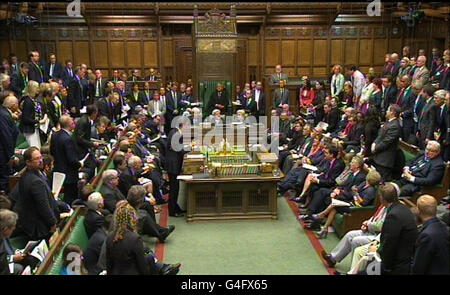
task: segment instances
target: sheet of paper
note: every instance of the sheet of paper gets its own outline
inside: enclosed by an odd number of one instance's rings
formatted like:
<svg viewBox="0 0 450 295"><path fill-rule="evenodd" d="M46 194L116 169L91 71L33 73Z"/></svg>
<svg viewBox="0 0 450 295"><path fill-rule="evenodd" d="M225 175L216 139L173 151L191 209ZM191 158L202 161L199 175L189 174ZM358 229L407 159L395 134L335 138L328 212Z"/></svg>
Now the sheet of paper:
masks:
<svg viewBox="0 0 450 295"><path fill-rule="evenodd" d="M35 246L39 244L40 241L29 241L23 250L22 253L30 253Z"/></svg>
<svg viewBox="0 0 450 295"><path fill-rule="evenodd" d="M185 157L188 159L203 159L204 157L204 155L202 154L189 154Z"/></svg>
<svg viewBox="0 0 450 295"><path fill-rule="evenodd" d="M47 134L49 126L50 120L47 116L44 124L40 124L40 130L45 134Z"/></svg>
<svg viewBox="0 0 450 295"><path fill-rule="evenodd" d="M32 275L31 268L32 267L28 266L22 271L21 275Z"/></svg>
<svg viewBox="0 0 450 295"><path fill-rule="evenodd" d="M316 167L312 165L307 164L303 164L302 167L309 170L316 171L317 171L317 167Z"/></svg>
<svg viewBox="0 0 450 295"><path fill-rule="evenodd" d="M83 166L84 164L84 163L88 157L89 155L89 153L87 153L85 157L80 161Z"/></svg>
<svg viewBox="0 0 450 295"><path fill-rule="evenodd" d="M181 175L177 176L177 179L180 180L188 180L193 179L193 176L191 175Z"/></svg>
<svg viewBox="0 0 450 295"><path fill-rule="evenodd" d="M300 155L296 154L292 154L292 159L299 159L300 157Z"/></svg>
<svg viewBox="0 0 450 295"><path fill-rule="evenodd" d="M64 182L66 176L64 173L58 172L53 172L53 173L52 192L55 198L57 198L60 192Z"/></svg>
<svg viewBox="0 0 450 295"><path fill-rule="evenodd" d="M48 253L49 250L48 249L47 242L46 244L45 240L42 240L32 251L30 254L32 256L36 258L42 262L45 258Z"/></svg>
<svg viewBox="0 0 450 295"><path fill-rule="evenodd" d="M334 199L332 199L332 205L336 207L340 207L347 206L347 207L351 206L351 204L340 200Z"/></svg>
<svg viewBox="0 0 450 295"><path fill-rule="evenodd" d="M87 109L85 105L81 110L80 108L80 114L83 114L87 112Z"/></svg>

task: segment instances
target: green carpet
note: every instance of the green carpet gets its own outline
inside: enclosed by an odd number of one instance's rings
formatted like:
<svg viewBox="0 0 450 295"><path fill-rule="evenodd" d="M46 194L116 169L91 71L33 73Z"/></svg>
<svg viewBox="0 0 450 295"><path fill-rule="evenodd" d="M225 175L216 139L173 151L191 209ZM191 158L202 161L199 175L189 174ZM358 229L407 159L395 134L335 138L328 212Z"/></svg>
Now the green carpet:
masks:
<svg viewBox="0 0 450 295"><path fill-rule="evenodd" d="M333 232L332 234L330 231L326 239L321 239L320 242L325 250L329 253L336 246L340 240L337 235ZM349 271L350 269L351 264L352 256L350 253L344 260L337 264L336 265L335 267L338 272L345 273Z"/></svg>
<svg viewBox="0 0 450 295"><path fill-rule="evenodd" d="M324 275L329 274L312 246L304 231L300 226L284 198L278 198L278 220L273 221L267 220L245 221L223 221L186 223L184 218L169 218L168 224L176 225L176 229L166 241L165 246L164 263L171 263L181 262L182 266L180 273L192 275L201 274L210 274L214 275L225 274L236 274L240 275L247 274L263 275L286 274L313 275L317 274ZM328 243L332 243L333 239L329 237Z"/></svg>

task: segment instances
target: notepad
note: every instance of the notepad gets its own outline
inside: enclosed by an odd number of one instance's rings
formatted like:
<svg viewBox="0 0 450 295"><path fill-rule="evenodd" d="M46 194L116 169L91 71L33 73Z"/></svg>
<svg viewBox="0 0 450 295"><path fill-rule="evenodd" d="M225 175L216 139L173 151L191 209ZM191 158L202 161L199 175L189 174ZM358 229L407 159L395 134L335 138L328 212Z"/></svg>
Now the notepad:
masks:
<svg viewBox="0 0 450 295"><path fill-rule="evenodd" d="M336 207L342 207L347 206L347 207L351 206L351 204L340 200L334 199L332 199L332 203L331 204Z"/></svg>
<svg viewBox="0 0 450 295"><path fill-rule="evenodd" d="M193 176L191 175L178 175L177 178L177 180L189 180L193 179Z"/></svg>
<svg viewBox="0 0 450 295"><path fill-rule="evenodd" d="M302 165L302 167L309 170L316 171L318 170L316 166L310 165L305 163L305 164Z"/></svg>
<svg viewBox="0 0 450 295"><path fill-rule="evenodd" d="M189 154L185 157L188 159L203 159L204 157L204 155L202 154Z"/></svg>

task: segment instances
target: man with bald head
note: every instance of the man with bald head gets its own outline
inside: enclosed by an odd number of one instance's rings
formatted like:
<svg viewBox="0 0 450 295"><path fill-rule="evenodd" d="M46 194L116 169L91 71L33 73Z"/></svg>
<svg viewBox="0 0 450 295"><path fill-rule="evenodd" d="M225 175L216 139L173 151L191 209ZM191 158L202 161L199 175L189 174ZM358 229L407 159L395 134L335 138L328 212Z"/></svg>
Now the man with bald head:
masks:
<svg viewBox="0 0 450 295"><path fill-rule="evenodd" d="M51 154L54 158L54 171L66 174L66 177L63 185L64 189L64 201L70 205L77 198L78 194L77 186L78 180L78 171L82 164L78 160L75 143L72 137L72 133L75 128L75 124L73 118L68 115L62 115L59 121L61 129L52 135L50 150Z"/></svg>
<svg viewBox="0 0 450 295"><path fill-rule="evenodd" d="M415 244L415 253L412 268L412 274L427 275L450 275L449 236L449 232L445 224L444 224L436 217L437 207L437 202L435 198L429 195L422 195L417 201L418 214L417 219L418 223L422 224L422 229Z"/></svg>
<svg viewBox="0 0 450 295"><path fill-rule="evenodd" d="M285 80L287 83L288 77L288 75L282 72L282 68L281 65L276 65L275 69L275 73L271 75L269 82L270 85L273 86L277 85L278 86L281 80Z"/></svg>
<svg viewBox="0 0 450 295"><path fill-rule="evenodd" d="M428 69L426 66L427 59L425 56L421 55L417 58L416 64L416 68L412 77L412 80L421 80L423 84L424 85L428 83L430 74Z"/></svg>
<svg viewBox="0 0 450 295"><path fill-rule="evenodd" d="M14 155L15 145L19 132L12 115L18 108L18 99L14 96L7 96L0 107L0 190L6 191L8 184L9 180L8 179L11 172L10 164L12 164L12 160Z"/></svg>

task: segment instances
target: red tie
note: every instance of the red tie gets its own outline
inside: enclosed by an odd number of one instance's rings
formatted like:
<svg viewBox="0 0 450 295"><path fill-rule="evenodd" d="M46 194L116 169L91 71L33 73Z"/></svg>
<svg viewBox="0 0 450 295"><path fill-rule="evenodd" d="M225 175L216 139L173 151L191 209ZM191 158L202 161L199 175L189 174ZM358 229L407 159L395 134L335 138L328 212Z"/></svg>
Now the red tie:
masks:
<svg viewBox="0 0 450 295"><path fill-rule="evenodd" d="M399 105L400 105L403 95L404 91L404 87L400 92L399 96L397 98L396 104Z"/></svg>

